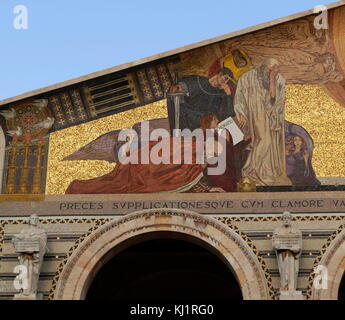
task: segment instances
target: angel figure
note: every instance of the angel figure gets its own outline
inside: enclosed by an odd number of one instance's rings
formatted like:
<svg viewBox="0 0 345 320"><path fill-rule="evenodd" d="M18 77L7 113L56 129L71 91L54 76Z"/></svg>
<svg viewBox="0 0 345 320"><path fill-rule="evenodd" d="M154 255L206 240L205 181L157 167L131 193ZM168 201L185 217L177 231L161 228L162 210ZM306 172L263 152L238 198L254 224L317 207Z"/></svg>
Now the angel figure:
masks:
<svg viewBox="0 0 345 320"><path fill-rule="evenodd" d="M291 181L293 185L298 186L316 186L321 184L317 178L314 170L312 165L312 161L314 146L313 140L307 131L303 128L299 126L286 121L285 124L286 146L286 164L287 174Z"/></svg>

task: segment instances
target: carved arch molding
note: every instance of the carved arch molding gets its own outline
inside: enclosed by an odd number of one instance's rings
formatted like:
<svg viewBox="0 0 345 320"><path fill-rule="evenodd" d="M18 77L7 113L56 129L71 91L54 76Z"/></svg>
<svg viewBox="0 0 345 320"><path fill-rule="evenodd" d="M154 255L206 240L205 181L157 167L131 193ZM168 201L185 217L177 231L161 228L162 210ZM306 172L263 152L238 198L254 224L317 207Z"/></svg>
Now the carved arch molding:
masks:
<svg viewBox="0 0 345 320"><path fill-rule="evenodd" d="M316 288L313 285L312 300L338 300L339 293L340 287L343 277L345 277L345 228L332 242L330 246L321 259L319 265L325 267L325 270L327 270L327 288L321 289Z"/></svg>
<svg viewBox="0 0 345 320"><path fill-rule="evenodd" d="M214 219L203 216L197 213L179 210L148 210L131 214L117 220L111 221L98 229L93 233L76 249L67 262L62 272L56 287L55 300L81 300L85 298L89 287L97 273L104 264L135 241L140 242L145 238L150 239L156 235L169 232L175 236L202 245L223 260L235 275L240 286L245 300L266 300L270 299L269 291L263 270L255 254L241 236L229 227Z"/></svg>

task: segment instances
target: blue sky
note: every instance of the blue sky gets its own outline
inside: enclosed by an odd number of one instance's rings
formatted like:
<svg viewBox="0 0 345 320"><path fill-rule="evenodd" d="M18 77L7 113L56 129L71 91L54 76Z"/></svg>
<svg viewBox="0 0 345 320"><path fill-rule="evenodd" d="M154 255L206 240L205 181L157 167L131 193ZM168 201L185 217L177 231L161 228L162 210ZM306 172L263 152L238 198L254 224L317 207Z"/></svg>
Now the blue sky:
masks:
<svg viewBox="0 0 345 320"><path fill-rule="evenodd" d="M331 1L323 3L317 0L292 0L288 1L266 0L177 0L170 1L160 0L44 0L0 0L0 36L1 42L0 65L1 69L0 86L0 100L42 87L117 65L227 33L233 31L312 8L318 5L330 3ZM25 5L28 9L28 30L16 30L13 26L14 15L13 10L16 5Z"/></svg>

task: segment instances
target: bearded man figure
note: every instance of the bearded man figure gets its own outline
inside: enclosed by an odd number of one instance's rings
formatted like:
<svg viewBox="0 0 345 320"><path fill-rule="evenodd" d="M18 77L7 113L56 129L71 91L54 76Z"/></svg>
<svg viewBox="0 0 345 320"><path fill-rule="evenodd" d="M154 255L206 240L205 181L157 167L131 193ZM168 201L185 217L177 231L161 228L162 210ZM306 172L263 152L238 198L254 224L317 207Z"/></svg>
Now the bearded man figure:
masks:
<svg viewBox="0 0 345 320"><path fill-rule="evenodd" d="M249 147L250 152L247 160L242 170L243 176L249 178L259 186L292 185L286 174L284 125L285 115L285 81L283 77L279 72L279 65L277 60L273 59L266 59L261 66L246 73L239 79L234 104L235 111L241 128L244 132L246 136L250 136L252 141Z"/></svg>

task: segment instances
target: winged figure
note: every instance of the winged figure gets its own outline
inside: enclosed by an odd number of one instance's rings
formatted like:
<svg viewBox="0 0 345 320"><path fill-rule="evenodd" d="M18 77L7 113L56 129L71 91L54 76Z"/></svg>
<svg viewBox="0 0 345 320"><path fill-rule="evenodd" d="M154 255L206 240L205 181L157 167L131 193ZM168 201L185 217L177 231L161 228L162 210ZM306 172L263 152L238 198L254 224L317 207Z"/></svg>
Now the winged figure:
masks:
<svg viewBox="0 0 345 320"><path fill-rule="evenodd" d="M118 163L119 161L118 155L121 148L125 143L128 143L128 141L119 141L119 135L122 130L115 130L117 131L112 131L101 136L96 139L88 144L84 146L72 154L63 159L63 161L90 160L100 160L107 161L111 163ZM169 119L156 119L154 120L147 121L149 125L149 132L151 133L153 130L162 128L168 130L169 130ZM136 124L132 127L136 132L138 136L138 142L134 141L134 139L132 143L138 143L137 147L145 143L147 143L150 141L141 141L141 130L143 122Z"/></svg>
<svg viewBox="0 0 345 320"><path fill-rule="evenodd" d="M15 118L16 114L16 112L14 108L12 108L8 110L1 111L0 114L1 115L7 120L10 120Z"/></svg>
<svg viewBox="0 0 345 320"><path fill-rule="evenodd" d="M305 129L301 126L300 126L288 121L285 121L285 132L286 140L289 140L291 136L300 136L305 141L306 147L307 150L311 157L313 156L314 146L314 142L311 136L306 129Z"/></svg>
<svg viewBox="0 0 345 320"><path fill-rule="evenodd" d="M321 184L316 175L312 165L312 161L314 149L314 142L307 130L300 126L285 120L286 160L286 166L287 174L292 182L293 185L302 186L316 186Z"/></svg>
<svg viewBox="0 0 345 320"><path fill-rule="evenodd" d="M9 136L15 137L14 136L20 137L21 135L22 137L23 132L21 127L17 127L17 129L15 130L10 130L7 132Z"/></svg>
<svg viewBox="0 0 345 320"><path fill-rule="evenodd" d="M35 100L32 104L32 106L34 106L41 110L42 109L43 109L48 106L48 101L49 103L48 99L38 99L40 100Z"/></svg>
<svg viewBox="0 0 345 320"><path fill-rule="evenodd" d="M287 173L294 185L319 185L320 183L317 179L312 165L312 161L314 148L314 141L305 128L285 120L285 132L287 155L286 153L287 167ZM87 160L103 160L112 163L119 163L118 155L121 148L126 143L118 140L121 130L116 130L105 134L99 137L70 155L63 159L64 161ZM170 130L169 118L162 118L148 121L150 134L155 129L163 129ZM144 122L135 124L132 128L138 135L138 147L150 141L141 141L141 132Z"/></svg>
<svg viewBox="0 0 345 320"><path fill-rule="evenodd" d="M48 117L48 118L41 122L36 124L35 126L34 124L34 128L43 129L50 129L53 125L55 121L55 119L50 117Z"/></svg>

